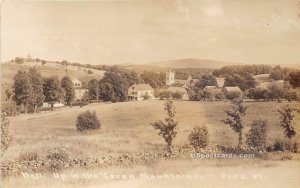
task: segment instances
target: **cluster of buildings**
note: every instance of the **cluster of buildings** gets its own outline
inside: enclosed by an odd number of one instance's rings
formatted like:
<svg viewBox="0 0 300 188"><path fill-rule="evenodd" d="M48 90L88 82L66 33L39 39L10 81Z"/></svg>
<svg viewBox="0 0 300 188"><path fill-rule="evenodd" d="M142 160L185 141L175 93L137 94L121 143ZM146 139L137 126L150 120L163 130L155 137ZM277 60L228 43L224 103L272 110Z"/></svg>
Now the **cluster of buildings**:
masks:
<svg viewBox="0 0 300 188"><path fill-rule="evenodd" d="M175 75L175 71L170 70L166 70L166 86L159 90L158 92L168 92L172 94L173 93L180 93L182 97L182 100L189 100L189 97L187 92L187 88L191 85L192 85L198 81L198 79L192 79L192 77L188 77L188 79L184 80L180 79L176 79ZM129 88L128 93L128 99L131 100L137 100L156 99L154 95L154 89L148 84L134 84ZM217 86L207 86L203 89L208 92L212 93L213 99L214 100L216 95L219 94L226 95L227 93L234 92L239 93L241 97L242 96L242 92L240 88L238 87L226 87L224 86L225 80L226 79L218 77L216 78L217 82Z"/></svg>
<svg viewBox="0 0 300 188"><path fill-rule="evenodd" d="M187 88L198 81L197 79L192 79L192 77L187 77L189 78L185 80L181 79L176 79L175 75L175 71L167 70L166 73L166 85L157 92L180 93L182 100L190 100L187 92ZM128 100L136 100L136 101L157 99L154 94L154 89L148 84L134 84L128 88ZM238 92L242 93L239 87L224 87L225 78L216 78L217 82L217 86L205 86L204 90L211 92L214 96L219 93ZM72 80L74 86L75 94L75 101L81 101L85 100L88 96L88 90L84 88L81 81L74 77Z"/></svg>

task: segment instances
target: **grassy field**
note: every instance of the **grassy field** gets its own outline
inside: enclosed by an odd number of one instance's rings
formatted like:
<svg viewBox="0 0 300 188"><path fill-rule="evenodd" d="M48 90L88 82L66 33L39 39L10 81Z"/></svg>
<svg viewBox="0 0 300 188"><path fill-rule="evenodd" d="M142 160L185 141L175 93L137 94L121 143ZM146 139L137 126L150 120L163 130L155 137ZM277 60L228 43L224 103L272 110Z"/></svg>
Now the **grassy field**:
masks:
<svg viewBox="0 0 300 188"><path fill-rule="evenodd" d="M11 131L14 136L14 142L4 155L4 160L11 160L18 157L20 153L32 151L37 153L41 156L45 155L50 148L57 147L66 147L72 156L80 158L89 157L101 158L103 156L125 153L156 152L164 149L164 142L150 124L153 121L162 119L167 115L163 109L163 101L143 101L139 102L129 102L105 104L94 104L81 108L77 107L61 109L53 112L42 113L37 115L26 115L10 118ZM118 173L123 172L137 174L141 172L150 173L172 173L215 174L215 177L191 181L183 180L179 182L169 180L159 180L152 181L140 179L134 182L137 187L166 187L166 185L174 185L171 187L180 187L184 186L197 187L199 183L205 187L224 187L225 183L232 183L234 187L244 186L245 180L239 179L235 181L222 176L238 174L263 174L264 178L260 180L246 181L250 188L259 184L272 187L282 187L287 181L292 188L300 184L299 175L300 160L298 155L295 155L294 160L286 162L280 161L278 157L272 157L266 160L257 159L249 160L180 160L163 161L153 166L138 166L133 169L108 168L99 170L93 169L86 170L82 169L75 169L65 173L84 172L97 172ZM175 147L179 147L188 143L187 137L192 128L197 125L206 125L209 131L210 139L209 148L218 144L227 145L237 145L237 137L229 125L225 125L220 121L225 118L224 110L231 105L227 102L200 102L178 101L175 104L177 110L176 119L179 123L178 128L178 134L174 142ZM252 120L261 118L268 120L268 142L272 142L276 139L283 139L283 131L279 124L277 108L287 103L269 102L262 102L258 103L248 103L244 104L249 107L245 120L247 131ZM82 133L76 130L75 123L77 115L86 109L95 110L102 123L100 130ZM64 187L72 187L76 184L88 187L97 187L101 185L105 187L132 187L132 181L126 180L113 181L109 180L82 179L78 180L69 179L63 182ZM6 185L17 187L24 184L33 186L50 187L51 178L42 179L34 182L14 177ZM299 114L296 118L296 130L300 133L300 117ZM57 181L52 187L58 187L62 181ZM275 177L281 178L276 183L271 180ZM300 103L292 103L293 106L300 107Z"/></svg>

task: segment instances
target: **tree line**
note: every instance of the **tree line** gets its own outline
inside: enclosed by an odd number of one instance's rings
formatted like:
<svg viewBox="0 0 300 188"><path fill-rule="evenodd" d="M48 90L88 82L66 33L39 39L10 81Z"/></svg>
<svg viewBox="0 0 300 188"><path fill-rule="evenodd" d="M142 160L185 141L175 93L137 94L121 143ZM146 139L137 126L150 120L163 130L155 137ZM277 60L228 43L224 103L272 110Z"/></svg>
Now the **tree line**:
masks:
<svg viewBox="0 0 300 188"><path fill-rule="evenodd" d="M27 113L30 108L35 114L38 107L42 106L44 102L54 103L55 102L63 102L71 106L75 97L75 93L73 84L71 78L68 76L64 76L61 80L56 76L44 77L40 74L36 68L31 68L27 71L19 70L14 77L13 92L12 98L16 103L19 107L23 104L25 113Z"/></svg>

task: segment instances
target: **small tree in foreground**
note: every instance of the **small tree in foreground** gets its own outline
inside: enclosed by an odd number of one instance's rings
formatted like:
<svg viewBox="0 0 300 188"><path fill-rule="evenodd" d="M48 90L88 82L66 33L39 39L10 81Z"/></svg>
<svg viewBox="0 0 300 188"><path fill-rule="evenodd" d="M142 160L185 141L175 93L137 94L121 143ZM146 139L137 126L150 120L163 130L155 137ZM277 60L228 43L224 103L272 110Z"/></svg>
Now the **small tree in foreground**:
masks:
<svg viewBox="0 0 300 188"><path fill-rule="evenodd" d="M98 119L95 111L92 112L88 110L85 111L78 115L76 123L77 130L82 131L92 129L99 129L101 125L100 121Z"/></svg>
<svg viewBox="0 0 300 188"><path fill-rule="evenodd" d="M201 127L197 126L195 127L194 127L190 134L189 133L188 139L191 146L197 151L199 151L200 148L204 148L208 145L209 139L208 131L206 127L206 126Z"/></svg>
<svg viewBox="0 0 300 188"><path fill-rule="evenodd" d="M237 133L238 133L238 146L241 147L242 143L242 135L244 126L243 121L243 117L245 116L247 108L243 106L243 100L237 99L235 99L231 101L232 105L231 106L231 110L225 110L225 112L227 115L227 119L221 121L224 123L230 125L231 128Z"/></svg>
<svg viewBox="0 0 300 188"><path fill-rule="evenodd" d="M165 109L167 112L168 117L163 121L157 121L150 124L154 127L154 129L159 129L159 133L158 134L163 137L167 145L167 151L170 155L172 152L172 143L177 133L176 128L178 124L179 123L174 121L174 117L176 113L175 107L173 105L173 101L167 99L164 105L165 105L164 111Z"/></svg>
<svg viewBox="0 0 300 188"><path fill-rule="evenodd" d="M252 147L256 147L260 149L262 149L266 144L266 130L267 122L268 121L259 119L260 120L254 120L252 123L251 128L247 134L246 135L247 139L246 142L248 146Z"/></svg>
<svg viewBox="0 0 300 188"><path fill-rule="evenodd" d="M290 139L294 137L296 134L295 128L294 125L294 116L295 118L294 112L296 112L300 113L300 110L296 108L291 107L290 105L285 105L287 106L282 107L282 109L278 111L280 115L279 120L280 118L280 126L284 128L284 132L287 138L288 137Z"/></svg>

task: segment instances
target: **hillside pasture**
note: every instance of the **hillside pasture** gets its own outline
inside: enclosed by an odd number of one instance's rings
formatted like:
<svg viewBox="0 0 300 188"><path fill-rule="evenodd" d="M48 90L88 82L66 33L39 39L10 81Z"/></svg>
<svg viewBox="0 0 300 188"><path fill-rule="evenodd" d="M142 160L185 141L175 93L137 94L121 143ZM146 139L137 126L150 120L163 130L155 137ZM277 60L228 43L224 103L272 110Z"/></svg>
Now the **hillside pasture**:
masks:
<svg viewBox="0 0 300 188"><path fill-rule="evenodd" d="M18 70L27 70L31 67L36 66L38 70L44 77L57 76L61 79L63 76L68 75L72 77L76 77L80 80L84 82L88 82L90 80L94 78L98 80L102 78L104 75L105 71L104 71L93 69L84 68L75 66L68 66L66 67L62 65L53 63L47 63L44 65L38 64L40 63L34 63L26 62L22 64L11 63L7 63L1 64L1 98L3 102L6 99L5 90L11 88L13 84L13 79ZM88 70L90 70L94 73L88 74Z"/></svg>

